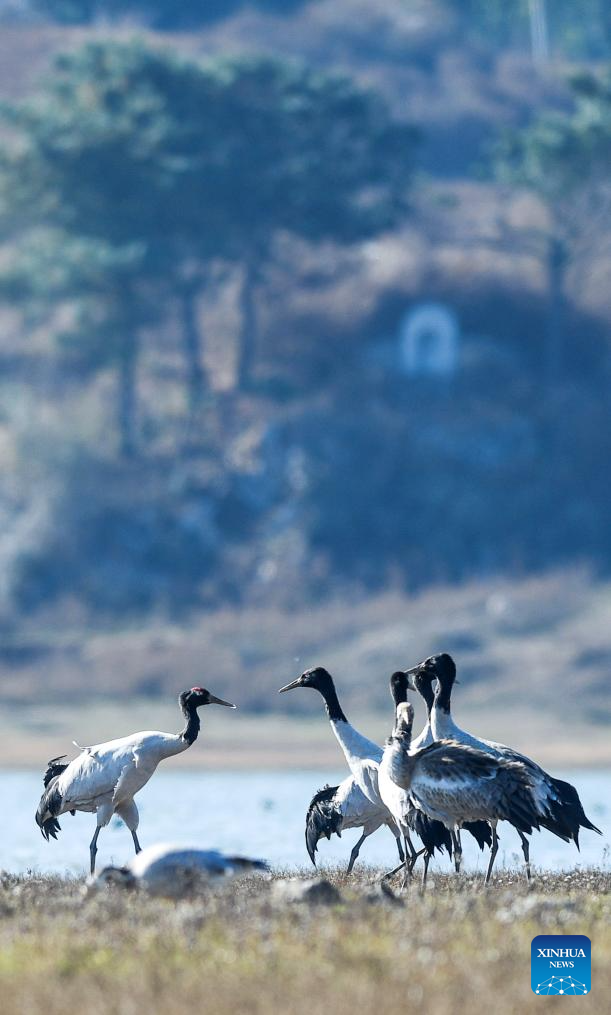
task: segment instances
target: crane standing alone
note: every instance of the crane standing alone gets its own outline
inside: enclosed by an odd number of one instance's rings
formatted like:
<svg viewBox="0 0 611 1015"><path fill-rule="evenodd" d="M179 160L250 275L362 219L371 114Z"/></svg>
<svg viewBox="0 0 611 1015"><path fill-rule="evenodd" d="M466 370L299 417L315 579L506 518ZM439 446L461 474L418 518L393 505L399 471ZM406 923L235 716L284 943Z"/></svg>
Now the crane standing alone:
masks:
<svg viewBox="0 0 611 1015"><path fill-rule="evenodd" d="M116 812L131 832L136 854L141 850L137 834L139 816L134 796L149 780L162 760L186 751L199 735L200 721L197 710L204 705L216 704L232 708L236 706L213 695L203 687L195 687L181 693L178 702L187 723L180 734L172 734L155 731L145 731L83 749L80 755L68 764L59 764L60 758L52 759L44 776L45 789L36 812L36 821L45 839L56 838L61 828L58 818L62 813L81 811L97 813L96 829L90 845L90 871L94 872L98 838L101 828L107 825Z"/></svg>

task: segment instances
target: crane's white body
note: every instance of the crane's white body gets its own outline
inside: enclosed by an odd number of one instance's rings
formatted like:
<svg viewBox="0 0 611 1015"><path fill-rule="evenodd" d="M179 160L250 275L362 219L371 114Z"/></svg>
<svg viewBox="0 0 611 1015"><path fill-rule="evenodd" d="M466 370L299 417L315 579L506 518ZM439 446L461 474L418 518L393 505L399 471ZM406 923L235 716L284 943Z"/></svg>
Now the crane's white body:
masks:
<svg viewBox="0 0 611 1015"><path fill-rule="evenodd" d="M56 787L61 797L61 806L57 813L61 814L74 810L97 813L97 823L99 827L106 826L115 812L123 819L132 832L138 828L138 812L133 798L149 780L162 760L183 752L189 745L182 736L155 731L144 731L83 749L80 755L72 761L57 779Z"/></svg>
<svg viewBox="0 0 611 1015"><path fill-rule="evenodd" d="M404 835L409 834L409 815L416 805L409 791L398 785L392 777L392 748L389 743L384 750L378 772L378 787L381 799ZM428 746L434 741L430 723L427 717L426 724L418 737L413 740L409 750L410 755L423 748Z"/></svg>
<svg viewBox="0 0 611 1015"><path fill-rule="evenodd" d="M408 818L413 806L408 792L397 785L391 778L389 759L387 755L382 760L379 767L378 784L381 799L404 835L408 829Z"/></svg>
<svg viewBox="0 0 611 1015"><path fill-rule="evenodd" d="M240 856L228 856L217 850L204 850L196 846L167 843L161 843L146 848L139 853L123 868L108 867L101 871L93 883L96 887L106 883L114 883L130 887L137 887L152 895L174 898L180 898L193 893L209 885L267 871L267 865L264 861Z"/></svg>
<svg viewBox="0 0 611 1015"><path fill-rule="evenodd" d="M440 708L435 702L431 714L431 726L434 740L451 740L482 751L494 757L512 761L518 761L528 766L533 782L533 795L540 817L547 817L554 801L558 800L558 795L548 775L536 762L507 745L474 736L461 728L456 724L449 709Z"/></svg>
<svg viewBox="0 0 611 1015"><path fill-rule="evenodd" d="M365 833L369 835L379 827L389 821L386 807L379 803L372 803L365 795L351 774L344 779L335 793L334 800L342 816L342 830L352 828L362 827Z"/></svg>
<svg viewBox="0 0 611 1015"><path fill-rule="evenodd" d="M512 750L505 745L477 737L459 727L455 722L450 712L439 707L435 702L431 712L431 725L434 740L452 740L498 756L502 753Z"/></svg>
<svg viewBox="0 0 611 1015"><path fill-rule="evenodd" d="M378 784L379 765L383 756L383 749L361 734L348 721L331 719L330 724L343 752L355 782L358 787L371 805L386 811L387 809L380 795Z"/></svg>
<svg viewBox="0 0 611 1015"><path fill-rule="evenodd" d="M408 791L415 805L435 820L440 821L453 830L459 829L465 821L485 820L496 823L511 812L512 804L517 804L517 795L522 793L529 816L533 813L534 803L532 782L529 770L522 762L495 757L491 752L484 752L473 746L446 739L434 742L426 749L411 751L410 739L413 710L409 702L397 705L397 720L394 732L388 746L389 770L394 781Z"/></svg>
<svg viewBox="0 0 611 1015"><path fill-rule="evenodd" d="M69 811L74 813L78 810L96 813L96 829L90 845L90 873L94 872L98 838L101 828L108 824L114 812L121 817L131 832L136 854L141 850L137 834L139 816L134 797L153 775L160 761L187 750L197 738L200 728L198 709L205 705L214 704L235 708L231 703L216 697L204 688L198 686L181 692L177 702L187 723L181 733L173 734L157 731L144 731L82 749L80 755L68 764L63 764L63 756L51 760L43 777L44 791L34 817L45 839L56 839L61 827L57 817Z"/></svg>
<svg viewBox="0 0 611 1015"><path fill-rule="evenodd" d="M402 835L405 843L406 851L413 867L417 854L411 840L408 819L408 811L413 808L409 793L393 782L384 762L386 751L359 733L346 720L330 719L331 725L345 756L356 783L371 805L384 813L384 819L395 835ZM411 867L406 866L406 877Z"/></svg>

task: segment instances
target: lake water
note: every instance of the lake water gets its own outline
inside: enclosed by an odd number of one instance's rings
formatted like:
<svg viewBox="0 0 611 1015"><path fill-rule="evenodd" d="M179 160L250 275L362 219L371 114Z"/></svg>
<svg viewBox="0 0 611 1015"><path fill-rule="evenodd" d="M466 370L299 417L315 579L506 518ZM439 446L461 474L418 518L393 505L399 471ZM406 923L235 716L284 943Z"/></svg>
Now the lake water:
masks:
<svg viewBox="0 0 611 1015"><path fill-rule="evenodd" d="M166 771L160 769L137 797L141 817L139 833L143 846L162 841L184 842L263 857L275 865L311 867L304 843L304 816L312 794L326 782L319 771L257 772ZM43 787L39 773L29 771L0 771L0 797L3 817L0 844L0 868L13 872L29 871L83 873L88 863L88 845L96 825L92 814L63 815L61 819L62 831L57 841L44 842L33 816ZM611 833L611 771L554 772L577 786L587 815L603 830L603 837L584 830L581 852L546 832L533 835L530 855L535 865L552 869L572 869L576 864L610 867ZM132 855L131 835L117 818L100 833L98 863L124 863ZM363 861L382 866L395 866L396 848L391 833L384 827L367 840L360 853ZM319 845L319 864L347 863L351 847L358 838L359 830L350 830L329 842L323 839ZM502 824L498 865L516 865L521 857L519 839L512 828ZM486 861L464 836L465 860L469 868L485 869ZM338 772L328 780L337 783L346 773ZM447 859L439 860L440 869L450 869Z"/></svg>

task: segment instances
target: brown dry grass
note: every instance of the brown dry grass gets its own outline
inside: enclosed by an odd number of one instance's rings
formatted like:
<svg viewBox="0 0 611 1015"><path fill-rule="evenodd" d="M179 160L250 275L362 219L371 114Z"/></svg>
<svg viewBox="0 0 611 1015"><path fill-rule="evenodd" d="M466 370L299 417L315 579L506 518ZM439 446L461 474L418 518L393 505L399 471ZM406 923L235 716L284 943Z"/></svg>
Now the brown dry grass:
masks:
<svg viewBox="0 0 611 1015"><path fill-rule="evenodd" d="M187 1012L310 1015L420 1011L432 1015L454 1013L522 1012L533 1001L530 986L530 941L538 933L584 933L593 943L593 982L591 995L578 1002L584 1012L603 1011L611 988L611 877L595 870L540 878L530 892L514 874L502 873L491 890L483 891L480 878L437 877L423 897L414 886L399 902L382 902L368 884L374 872L369 869L349 881L341 874L330 875L343 894L340 904L324 907L282 902L275 895L273 882L245 881L208 896L173 904L115 890L84 899L82 882L57 879L5 878L0 894L0 989L5 1015L84 1013L90 1015L129 1015L181 1011ZM543 997L537 1003L545 1012L558 1003Z"/></svg>

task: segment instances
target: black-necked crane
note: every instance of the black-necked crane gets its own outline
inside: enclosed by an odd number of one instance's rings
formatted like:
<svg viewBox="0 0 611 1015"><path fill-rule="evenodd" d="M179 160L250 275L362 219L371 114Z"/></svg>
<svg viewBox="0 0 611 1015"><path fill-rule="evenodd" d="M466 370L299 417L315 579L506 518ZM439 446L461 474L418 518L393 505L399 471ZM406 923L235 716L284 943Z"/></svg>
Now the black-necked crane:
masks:
<svg viewBox="0 0 611 1015"><path fill-rule="evenodd" d="M327 713L332 729L339 743L355 781L362 793L374 806L384 809L387 819L394 822L393 816L388 810L381 799L378 786L378 770L383 753L382 748L358 732L348 721L340 705L332 677L324 667L314 667L303 672L300 677L279 689L279 693L299 688L310 688L318 691L324 700ZM406 848L412 864L418 855L408 835L405 839Z"/></svg>
<svg viewBox="0 0 611 1015"><path fill-rule="evenodd" d="M194 847L162 843L150 846L138 853L127 865L120 867L108 866L101 870L91 886L115 885L125 888L138 888L152 895L170 898L180 898L193 894L197 890L216 883L226 883L236 878L268 872L269 868L265 861L241 856L228 855L216 850L204 850Z"/></svg>
<svg viewBox="0 0 611 1015"><path fill-rule="evenodd" d="M399 828L389 816L385 806L379 806L371 802L360 789L351 774L350 775L337 786L326 786L315 794L311 801L307 812L305 836L307 850L312 862L316 867L317 844L323 836L330 840L332 833L341 837L341 832L351 828L363 828L363 833L351 850L347 873L350 874L363 844L367 838L384 825L388 826L395 838L401 863L405 860Z"/></svg>
<svg viewBox="0 0 611 1015"><path fill-rule="evenodd" d="M440 822L431 820L414 805L409 792L396 784L391 777L390 766L392 735L384 749L379 768L378 781L379 791L383 802L391 813L404 836L413 831L418 834L424 846L424 859L423 884L425 884L430 860L436 851L446 850L452 856L452 840L449 830ZM391 695L396 709L399 704L406 702L408 681L407 674L402 671L396 671L390 678ZM411 749L415 751L429 743L431 738L428 719L419 737L413 742ZM402 867L397 867L386 876L397 873ZM408 866L405 865L406 877L409 872Z"/></svg>
<svg viewBox="0 0 611 1015"><path fill-rule="evenodd" d="M434 704L434 693L431 681L425 678L417 672L410 677L406 672L403 676L407 687L411 681L426 705L427 720L424 728L419 737L412 742L412 751L430 745L434 740L432 725L432 712ZM480 850L487 846L491 848L492 840L492 828L485 822L479 821L477 822L464 822L463 827L475 840ZM462 854L461 847L454 855L456 873L459 873ZM459 832L458 837L459 848L461 845Z"/></svg>
<svg viewBox="0 0 611 1015"><path fill-rule="evenodd" d="M94 872L98 838L101 828L107 825L115 812L123 821L131 832L136 854L141 850L137 834L139 816L134 797L149 780L162 760L184 752L193 744L199 734L200 722L197 709L205 705L214 704L235 708L236 706L213 695L201 686L181 692L178 702L186 721L184 729L178 734L150 731L141 732L83 749L78 757L67 764L59 764L61 757L50 762L44 777L45 791L42 796L36 814L36 820L45 839L56 838L60 827L58 818L62 813L80 811L97 813L96 829L90 845L90 871Z"/></svg>
<svg viewBox="0 0 611 1015"><path fill-rule="evenodd" d="M441 823L430 819L414 806L408 792L400 788L391 778L389 768L389 747L387 744L380 767L379 778L379 786L382 797L402 829L406 826L419 836L425 848L422 886L426 884L429 863L436 851L443 852L444 848L450 857L453 851L452 838L447 828ZM425 724L419 735L412 741L410 751L414 752L430 745L433 741L430 719L433 700L433 693L430 685L421 689L416 685L425 702L427 711ZM406 701L409 678L405 671L397 671L390 677L390 689L395 708L401 703ZM465 822L463 827L471 834L482 850L486 844L490 847L492 840L491 827L485 822Z"/></svg>
<svg viewBox="0 0 611 1015"><path fill-rule="evenodd" d="M450 740L437 741L413 753L410 749L414 711L410 701L398 704L395 728L389 742L389 772L397 785L408 792L415 805L430 818L441 822L451 831L455 849L458 832L466 821L486 821L492 827L492 846L485 884L489 883L497 850L496 824L501 820L507 820L518 829L528 834L539 825L532 774L522 762L494 756L476 748Z"/></svg>
<svg viewBox="0 0 611 1015"><path fill-rule="evenodd" d="M420 686L438 680L431 716L431 726L435 740L447 738L483 751L495 757L522 763L528 770L533 783L539 825L567 842L573 840L579 850L579 832L581 827L603 834L586 816L576 789L569 783L552 776L529 757L506 745L471 735L456 725L451 712L451 699L453 686L456 678L456 666L451 656L445 652L429 658L407 673L413 683L419 681ZM528 878L531 878L529 844L524 830L518 829Z"/></svg>

